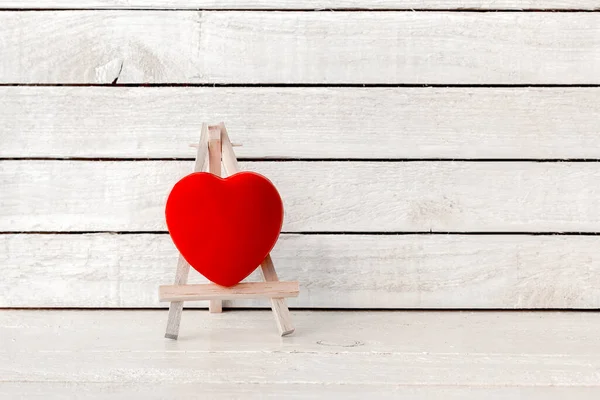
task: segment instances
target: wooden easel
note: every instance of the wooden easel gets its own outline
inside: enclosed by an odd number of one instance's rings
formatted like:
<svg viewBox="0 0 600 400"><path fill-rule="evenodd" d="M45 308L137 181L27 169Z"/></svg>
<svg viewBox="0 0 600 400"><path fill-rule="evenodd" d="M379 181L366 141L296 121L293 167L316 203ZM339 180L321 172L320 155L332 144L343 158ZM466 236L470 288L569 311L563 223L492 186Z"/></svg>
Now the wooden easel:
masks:
<svg viewBox="0 0 600 400"><path fill-rule="evenodd" d="M174 285L164 285L159 287L159 295L160 301L169 301L170 304L165 338L177 340L178 336L184 301L209 300L209 313L222 313L222 300L248 298L270 298L271 306L281 336L289 335L294 331L289 310L286 304L285 297L297 297L299 293L298 282L280 282L269 254L261 264L260 268L265 282L254 282L240 283L232 287L228 288L213 284L199 284L191 285L187 284L190 266L183 257L179 255ZM233 147L223 123L211 126L204 122L202 129L195 162L194 172L208 171L221 177L221 164L222 162L227 176L240 171Z"/></svg>

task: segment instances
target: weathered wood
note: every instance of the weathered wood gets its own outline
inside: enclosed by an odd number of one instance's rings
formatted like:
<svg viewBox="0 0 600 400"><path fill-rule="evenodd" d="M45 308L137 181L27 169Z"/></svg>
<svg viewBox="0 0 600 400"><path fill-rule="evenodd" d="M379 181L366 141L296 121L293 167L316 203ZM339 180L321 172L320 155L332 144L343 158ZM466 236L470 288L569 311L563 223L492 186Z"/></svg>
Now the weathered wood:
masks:
<svg viewBox="0 0 600 400"><path fill-rule="evenodd" d="M600 88L319 88L143 87L0 87L0 157L101 157L144 158L193 157L195 152L188 144L196 143L203 118L227 121L228 128L241 147L236 147L237 157L268 158L379 158L600 158L600 136L597 129L600 116Z"/></svg>
<svg viewBox="0 0 600 400"><path fill-rule="evenodd" d="M285 0L143 0L85 0L81 1L73 0L54 0L50 1L38 0L0 0L0 8L39 9L55 8L60 9L133 9L137 8L144 9L199 9L203 8L214 9L240 9L245 10L254 9L258 10L263 9L303 9L308 10L381 9L388 10L395 9L408 10L417 9L438 10L442 9L517 10L529 9L538 10L542 9L558 10L562 9L593 10L600 8L600 3L596 0L432 0L297 0L293 1Z"/></svg>
<svg viewBox="0 0 600 400"><path fill-rule="evenodd" d="M65 11L15 12L0 12L0 22L3 51L0 63L0 83L282 83L469 84L581 84L600 83L600 27L594 13L560 13L360 12L277 12L115 11Z"/></svg>
<svg viewBox="0 0 600 400"><path fill-rule="evenodd" d="M415 231L460 232L598 232L600 226L600 163L533 162L241 162L242 169L260 172L273 181L282 196L286 212L283 232L411 232ZM83 161L0 161L0 231L165 231L164 206L169 191L173 184L192 170L192 161L145 161L105 162Z"/></svg>
<svg viewBox="0 0 600 400"><path fill-rule="evenodd" d="M600 308L600 271L599 236L463 235L291 235L283 234L272 253L281 280L299 280L301 285L300 297L288 300L292 307L327 308ZM3 235L0 240L0 307L165 307L157 299L156 288L171 280L178 253L168 235L143 234L135 235L96 234L84 235ZM226 307L268 307L266 300L225 302ZM196 271L192 269L189 283L207 283ZM207 307L205 302L186 302L187 307ZM262 280L257 271L249 280Z"/></svg>
<svg viewBox="0 0 600 400"><path fill-rule="evenodd" d="M235 310L215 317L202 310L189 310L190 317L197 323L183 325L181 335L183 340L176 342L164 341L151 329L166 318L163 310L1 310L0 315L0 338L12 344L0 347L0 354L5 355L7 351L26 352L74 352L81 350L92 353L119 349L126 353L164 352L168 354L199 355L206 352L283 353L329 353L333 354L352 353L360 354L373 353L397 354L414 352L426 357L428 353L466 355L553 355L558 358L573 356L599 356L600 336L596 334L600 323L600 314L588 312L572 312L450 311L293 311L299 325L306 328L292 340L284 341L272 334L272 316L269 310ZM123 335L115 335L114 326L127 326ZM50 334L59 325L64 328L64 335ZM86 340L98 340L97 346L89 346ZM218 375L226 381L228 376ZM42 337L48 340L32 340ZM9 369L10 365L0 364Z"/></svg>
<svg viewBox="0 0 600 400"><path fill-rule="evenodd" d="M189 340L164 344L157 339L153 329L164 317L164 313L155 311L134 312L44 311L10 311L0 313L0 338L8 344L0 347L2 382L28 384L54 383L154 385L179 383L196 384L198 389L208 385L253 384L252 393L261 393L264 387L311 386L321 394L329 394L328 387L385 389L400 398L408 386L422 388L451 386L455 388L471 388L484 395L486 390L541 387L589 387L599 390L598 373L600 366L600 315L589 313L521 313L493 312L461 313L433 312L296 312L294 316L303 332L292 341L283 341L270 334L270 312L228 312L216 318L203 312L193 314L197 324L186 324L180 336ZM295 368L281 368L292 364ZM205 329L210 320L211 329Z"/></svg>
<svg viewBox="0 0 600 400"><path fill-rule="evenodd" d="M297 297L299 292L299 287L298 282L243 282L231 287L224 287L212 284L174 285L166 285L160 286L159 293L159 301L171 301L226 300L231 299L274 298Z"/></svg>
<svg viewBox="0 0 600 400"><path fill-rule="evenodd" d="M229 400L233 397L248 400L262 400L268 398L332 399L361 400L374 397L380 400L396 400L399 396L413 400L443 399L448 400L514 399L543 400L562 400L569 398L580 400L597 400L599 388L595 387L573 386L493 386L481 387L446 385L375 385L369 384L319 385L309 382L279 383L275 385L270 383L232 383L173 383L137 383L133 382L121 383L115 382L107 383L85 382L0 382L0 396L9 399L25 399L39 397L42 392L45 399L54 400L69 398L75 393L85 393L86 400L105 400L108 394L112 400L130 400L134 398L142 398L150 400L162 400L176 395L182 398L195 398L200 393L215 400Z"/></svg>

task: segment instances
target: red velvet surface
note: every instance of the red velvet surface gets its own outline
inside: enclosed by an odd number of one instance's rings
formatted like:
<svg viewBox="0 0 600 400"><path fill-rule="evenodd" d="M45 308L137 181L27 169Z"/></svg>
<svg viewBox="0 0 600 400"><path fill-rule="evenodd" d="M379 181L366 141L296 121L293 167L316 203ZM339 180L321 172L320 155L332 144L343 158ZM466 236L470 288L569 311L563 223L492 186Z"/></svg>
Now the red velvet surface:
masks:
<svg viewBox="0 0 600 400"><path fill-rule="evenodd" d="M251 172L240 172L224 179L209 173L197 172L186 176L175 184L168 197L165 211L168 230L175 245L182 255L191 266L211 281L222 286L234 286L256 269L272 249L278 238L283 222L283 204L281 198L273 184L262 175Z"/></svg>

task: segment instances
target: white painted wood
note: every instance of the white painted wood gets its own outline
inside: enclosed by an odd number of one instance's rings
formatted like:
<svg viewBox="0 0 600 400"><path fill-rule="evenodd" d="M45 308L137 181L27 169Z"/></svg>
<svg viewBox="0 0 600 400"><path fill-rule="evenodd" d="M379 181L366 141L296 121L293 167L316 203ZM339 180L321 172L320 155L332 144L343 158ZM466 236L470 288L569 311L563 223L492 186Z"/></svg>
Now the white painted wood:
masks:
<svg viewBox="0 0 600 400"><path fill-rule="evenodd" d="M502 9L516 10L529 9L568 9L591 10L600 8L600 3L596 0L448 0L324 0L191 0L85 0L81 1L73 0L1 0L0 8L39 9L55 8L60 9L119 9L123 8L158 9L196 9L200 8L217 9L304 9L308 10L365 9L382 9L386 10L395 9L488 9L495 10Z"/></svg>
<svg viewBox="0 0 600 400"><path fill-rule="evenodd" d="M45 384L112 385L118 391L126 383L135 388L143 384L158 386L180 384L196 393L203 387L203 394L253 384L252 394L273 393L275 388L282 387L284 392L294 385L306 394L310 387L320 396L352 390L375 393L383 389L399 398L404 392L418 398L451 386L450 394L457 396L468 388L476 394L519 394L519 388L539 396L545 392L536 390L546 388L552 396L586 393L585 388L599 390L600 344L597 333L600 326L600 315L588 313L424 312L294 312L300 332L291 340L282 340L270 331L268 312L232 312L215 316L202 312L189 313L196 322L182 327L181 342L165 342L152 326L161 326L167 314L156 311L131 312L74 311L0 311L0 370L3 382L25 386Z"/></svg>
<svg viewBox="0 0 600 400"><path fill-rule="evenodd" d="M300 280L300 297L288 300L291 307L350 308L600 308L600 261L598 236L454 235L289 235L283 234L272 253L281 280ZM166 307L157 299L157 286L171 283L177 252L168 235L141 234L43 235L0 235L0 307ZM268 301L239 301L225 303L226 307L268 307ZM191 270L190 283L206 283L199 273ZM206 302L189 302L187 307L207 307ZM256 272L249 280L260 281L261 277Z"/></svg>
<svg viewBox="0 0 600 400"><path fill-rule="evenodd" d="M0 62L0 83L347 83L484 84L579 84L600 83L600 25L594 13L560 13L360 12L320 12L72 11L42 11L38 12L1 12L0 17L3 56Z"/></svg>
<svg viewBox="0 0 600 400"><path fill-rule="evenodd" d="M277 88L131 87L0 87L0 157L179 157L194 158L195 150L187 145L197 142L202 120L225 121L234 142L243 146L234 148L238 157L317 158L600 158L600 136L597 129L600 116L600 88Z"/></svg>
<svg viewBox="0 0 600 400"><path fill-rule="evenodd" d="M283 232L396 232L400 231L513 232L595 232L600 230L600 163L457 162L241 162L242 169L256 171L270 178L281 193L285 209ZM139 161L129 162L59 161L0 161L0 231L165 231L164 205L171 186L192 170L192 161Z"/></svg>
<svg viewBox="0 0 600 400"><path fill-rule="evenodd" d="M30 352L73 352L80 351L96 353L124 351L134 353L153 352L163 356L167 353L193 356L212 351L216 353L234 352L255 353L293 352L330 354L356 353L419 354L425 358L427 354L500 355L563 356L598 356L599 334L600 314L591 312L565 312L547 311L527 312L491 311L293 311L299 330L292 340L281 340L271 328L272 316L269 310L236 310L212 316L203 310L186 310L185 314L193 323L182 325L180 342L166 341L153 327L160 328L167 315L164 310L0 310L0 339L13 344L0 347L1 354L6 356L6 351ZM115 335L114 326L127 326L122 335ZM61 326L61 335L51 335L56 326ZM87 341L97 339L97 345L91 347Z"/></svg>
<svg viewBox="0 0 600 400"><path fill-rule="evenodd" d="M0 396L11 399L22 398L64 399L72 397L73 393L84 393L87 400L105 400L107 396L116 400L129 400L137 398L163 400L169 398L199 398L204 395L216 400L238 398L262 400L266 398L325 399L363 400L369 396L384 400L390 399L396 400L400 395L403 399L416 400L444 399L449 400L480 400L484 398L490 400L522 399L537 400L562 400L569 398L580 400L598 400L598 387L548 386L515 386L511 387L495 386L481 387L446 385L423 386L414 384L406 385L378 386L366 384L336 385L316 385L312 383L267 384L253 383L195 383L116 383L73 382L27 382L10 383L0 382Z"/></svg>

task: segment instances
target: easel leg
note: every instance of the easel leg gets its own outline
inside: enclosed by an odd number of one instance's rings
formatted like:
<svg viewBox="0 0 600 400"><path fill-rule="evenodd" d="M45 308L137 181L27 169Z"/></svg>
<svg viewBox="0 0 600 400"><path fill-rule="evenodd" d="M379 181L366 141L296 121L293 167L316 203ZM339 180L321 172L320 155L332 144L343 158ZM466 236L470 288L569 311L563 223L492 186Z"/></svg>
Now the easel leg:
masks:
<svg viewBox="0 0 600 400"><path fill-rule="evenodd" d="M271 305L277 324L280 335L285 336L293 333L295 329L292 323L291 316L285 300L284 298L273 298L271 301ZM268 255L261 265L261 271L265 281L277 281L279 280L270 255Z"/></svg>
<svg viewBox="0 0 600 400"><path fill-rule="evenodd" d="M277 324L280 335L285 336L293 333L295 329L292 322L290 313L284 298L272 298L271 305ZM223 158L222 157L226 172L230 175L239 172L240 170L230 139L223 121L219 125L222 135L221 134ZM269 254L261 264L261 271L265 281L279 281L278 277L270 255Z"/></svg>
<svg viewBox="0 0 600 400"><path fill-rule="evenodd" d="M217 176L221 177L222 149L221 128L218 126L208 126L208 134L209 140L208 144L209 162L209 172ZM209 313L222 313L222 300L210 300L209 307Z"/></svg>
<svg viewBox="0 0 600 400"><path fill-rule="evenodd" d="M171 302L169 309L167 326L165 336L167 338L177 340L183 308L183 302ZM208 148L208 124L203 123L194 166L194 171L201 171L207 158ZM186 260L180 255L178 261L174 285L183 285L187 283L190 267Z"/></svg>
<svg viewBox="0 0 600 400"><path fill-rule="evenodd" d="M167 338L177 340L183 308L183 302L171 302L169 309L167 326L165 336ZM183 257L179 256L175 280L175 285L182 285L187 283L190 267Z"/></svg>
<svg viewBox="0 0 600 400"><path fill-rule="evenodd" d="M222 301L220 300L210 300L209 307L209 312L212 313L221 313L222 311Z"/></svg>

